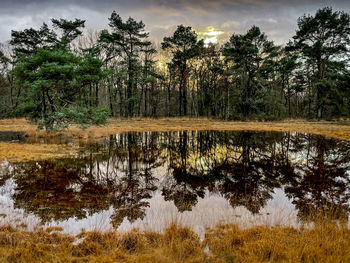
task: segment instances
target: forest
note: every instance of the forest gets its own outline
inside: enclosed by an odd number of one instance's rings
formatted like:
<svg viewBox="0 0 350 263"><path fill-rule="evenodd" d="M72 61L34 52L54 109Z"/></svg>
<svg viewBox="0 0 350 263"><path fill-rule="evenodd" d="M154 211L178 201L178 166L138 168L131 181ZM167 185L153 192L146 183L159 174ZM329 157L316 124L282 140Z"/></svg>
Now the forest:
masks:
<svg viewBox="0 0 350 263"><path fill-rule="evenodd" d="M138 117L171 117L175 116L204 117L227 120L279 120L288 118L323 119L346 117L350 116L350 59L350 15L343 11L335 11L330 7L323 7L314 14L303 15L298 19L295 34L289 42L278 46L255 24L245 33L232 35L226 43L210 44L204 42L190 26L179 25L173 34L164 37L162 43L152 43L144 23L131 17L124 21L118 12L113 11L104 30L99 31L85 30L85 20L52 19L37 29L31 28L11 32L11 41L0 44L0 118L26 117L48 131L65 129L70 123L85 125L104 124L109 117L127 118Z"/></svg>

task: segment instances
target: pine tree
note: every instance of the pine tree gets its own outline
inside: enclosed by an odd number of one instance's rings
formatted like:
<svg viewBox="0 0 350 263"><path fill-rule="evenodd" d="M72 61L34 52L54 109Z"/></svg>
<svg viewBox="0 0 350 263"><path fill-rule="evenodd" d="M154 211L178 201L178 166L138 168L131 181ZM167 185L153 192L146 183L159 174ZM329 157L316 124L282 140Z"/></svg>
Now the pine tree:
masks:
<svg viewBox="0 0 350 263"><path fill-rule="evenodd" d="M102 30L100 37L100 43L101 43L110 48L110 53L113 54L113 47L122 55L123 62L126 66L127 82L126 94L127 108L127 116L131 118L134 114L134 106L137 99L135 92L137 85L137 77L143 68L138 65L138 59L143 49L144 49L152 44L147 39L149 34L145 30L145 24L141 21L137 22L131 17L124 22L120 16L114 11L109 19L109 25L112 31L110 34L107 30Z"/></svg>
<svg viewBox="0 0 350 263"><path fill-rule="evenodd" d="M239 104L240 111L244 118L248 117L249 115L258 113L265 110L266 103L266 97L271 90L268 87L268 83L271 78L271 74L273 74L275 65L274 60L278 55L278 48L274 45L272 41L267 40L267 37L257 26L252 26L245 35L237 34L232 35L229 41L224 45L223 52L227 62L232 64L230 71L237 77L237 87L239 88L241 96L241 100Z"/></svg>
<svg viewBox="0 0 350 263"><path fill-rule="evenodd" d="M197 34L193 31L191 27L186 27L182 25L179 25L174 33L172 37L164 37L162 44L162 50L170 49L172 52L172 60L175 66L179 68L181 73L179 74L181 75L179 89L179 116L187 115L187 92L188 70L188 60L189 60L199 55L199 50L203 47L204 43L203 40L198 40Z"/></svg>
<svg viewBox="0 0 350 263"><path fill-rule="evenodd" d="M307 66L311 67L314 73L311 76L310 82L316 94L315 110L317 119L322 118L326 110L326 106L332 104L331 97L340 91L337 87L337 81L345 74L349 74L348 69L349 64L348 60L350 40L350 15L344 12L333 11L331 7L325 7L317 11L315 16L305 15L298 19L298 28L292 42L289 43L289 49L300 53L302 62Z"/></svg>

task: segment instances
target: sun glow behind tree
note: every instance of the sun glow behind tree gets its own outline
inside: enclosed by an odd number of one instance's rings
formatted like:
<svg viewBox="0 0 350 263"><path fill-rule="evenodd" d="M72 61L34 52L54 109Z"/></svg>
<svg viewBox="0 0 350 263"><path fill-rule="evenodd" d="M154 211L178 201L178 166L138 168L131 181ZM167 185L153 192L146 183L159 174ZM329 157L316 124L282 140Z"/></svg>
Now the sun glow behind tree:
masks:
<svg viewBox="0 0 350 263"><path fill-rule="evenodd" d="M209 46L211 44L218 44L219 42L219 37L225 33L226 32L221 31L213 26L208 26L202 31L196 30L196 32L198 35L199 39L203 39L204 41L205 46Z"/></svg>
<svg viewBox="0 0 350 263"><path fill-rule="evenodd" d="M203 39L204 41L204 46L207 47L211 44L221 44L228 40L231 33L232 32L225 32L213 26L208 26L203 29L194 28L195 31L198 36L198 39ZM155 57L157 69L161 72L167 72L168 68L168 63L172 62L171 61L170 54L167 53L169 52L160 51Z"/></svg>

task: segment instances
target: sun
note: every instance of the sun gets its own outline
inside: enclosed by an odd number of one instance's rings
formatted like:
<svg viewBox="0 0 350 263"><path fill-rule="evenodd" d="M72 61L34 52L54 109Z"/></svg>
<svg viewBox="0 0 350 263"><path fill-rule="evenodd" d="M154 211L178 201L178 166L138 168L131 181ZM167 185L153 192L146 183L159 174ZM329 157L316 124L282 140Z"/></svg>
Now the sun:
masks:
<svg viewBox="0 0 350 263"><path fill-rule="evenodd" d="M224 33L224 32L219 30L213 26L208 26L203 30L205 31L196 31L199 37L200 38L204 40L204 44L207 46L209 46L211 44L217 44L218 42L218 37Z"/></svg>

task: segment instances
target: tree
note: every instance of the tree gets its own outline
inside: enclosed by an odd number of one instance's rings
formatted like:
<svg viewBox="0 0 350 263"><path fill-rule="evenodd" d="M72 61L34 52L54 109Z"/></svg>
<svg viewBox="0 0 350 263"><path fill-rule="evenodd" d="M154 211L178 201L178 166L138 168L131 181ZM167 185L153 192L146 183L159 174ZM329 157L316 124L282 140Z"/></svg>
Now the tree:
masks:
<svg viewBox="0 0 350 263"><path fill-rule="evenodd" d="M139 104L138 109L138 115L141 116L141 107L143 102L144 109L143 112L143 116L155 116L155 109L157 105L155 90L156 79L157 80L159 79L164 80L163 76L155 72L155 63L154 56L157 52L151 45L146 47L142 50L144 58L143 63L141 83L141 88ZM142 102L143 97L144 101ZM151 107L151 114L150 112Z"/></svg>
<svg viewBox="0 0 350 263"><path fill-rule="evenodd" d="M12 92L10 80L11 82L11 80L9 72L10 68L10 59L6 56L2 50L0 50L0 94L2 95L0 98L0 118L3 117L7 117L7 116L10 112L12 104ZM0 47L1 49L1 44Z"/></svg>
<svg viewBox="0 0 350 263"><path fill-rule="evenodd" d="M197 34L193 31L191 27L186 27L182 25L179 25L174 33L172 37L164 37L162 44L162 50L170 49L172 52L172 59L174 64L180 69L180 73L179 98L179 116L187 115L187 87L188 65L188 60L197 56L198 56L200 48L202 48L204 44L203 40L197 40Z"/></svg>
<svg viewBox="0 0 350 263"><path fill-rule="evenodd" d="M52 50L39 49L35 55L23 59L21 63L16 66L13 72L15 77L15 81L24 87L26 91L22 96L20 104L16 111L17 114L23 114L34 120L41 118L41 124L45 126L46 130L52 130L55 124L62 124L71 122L87 122L86 124L98 122L97 118L94 122L94 117L90 116L92 120L87 120L87 115L104 113L83 108L79 100L86 90L89 84L97 81L104 76L104 72L101 68L103 63L99 60L90 56L84 57L77 56L68 51L62 49ZM106 116L101 119L105 120Z"/></svg>
<svg viewBox="0 0 350 263"><path fill-rule="evenodd" d="M40 48L45 48L47 49L56 45L57 43L57 34L51 29L44 22L40 29L38 30L32 28L26 29L22 31L11 31L11 39L10 43L13 48L14 55L17 61L22 57L29 56L33 54Z"/></svg>
<svg viewBox="0 0 350 263"><path fill-rule="evenodd" d="M52 29L45 23L41 26L39 30L31 28L20 31L11 31L11 39L10 43L13 48L15 57L18 59L22 56L29 56L35 54L37 50L41 48L45 49L61 47L60 48L69 48L69 44L75 39L83 33L79 28L83 28L85 22L84 20L76 19L72 21L64 19L51 19L54 28L61 31L61 36L58 36L56 32Z"/></svg>
<svg viewBox="0 0 350 263"><path fill-rule="evenodd" d="M52 19L53 27L62 31L62 33L60 38L58 42L61 47L64 48L68 48L68 45L75 39L79 36L82 35L82 31L80 29L85 27L85 20L75 19L75 21L71 21L64 19Z"/></svg>
<svg viewBox="0 0 350 263"><path fill-rule="evenodd" d="M290 118L292 117L291 102L291 97L297 93L297 92L302 91L302 87L298 81L298 77L296 70L300 65L297 62L297 56L283 49L282 58L278 62L278 69L280 76L281 85L282 93L285 99L285 104L287 104L288 112L288 117Z"/></svg>
<svg viewBox="0 0 350 263"><path fill-rule="evenodd" d="M322 118L326 107L330 102L329 100L332 93L339 91L336 83L338 78L345 74L349 74L348 69L348 61L350 38L350 20L349 13L334 11L328 6L317 11L315 16L305 15L298 19L298 28L292 42L289 43L289 49L294 50L300 53L303 63L312 67L312 73L310 83L315 90L316 96L315 110L317 119Z"/></svg>
<svg viewBox="0 0 350 263"><path fill-rule="evenodd" d="M240 113L246 118L250 115L264 110L267 98L267 93L272 91L268 89L269 81L274 70L274 58L276 58L278 54L278 50L272 41L268 41L266 35L260 31L258 27L254 26L249 29L247 33L243 35L239 34L232 35L229 41L225 45L223 49L223 53L228 63L232 63L231 70L234 74L236 78L236 82L241 94L241 100L239 104Z"/></svg>
<svg viewBox="0 0 350 263"><path fill-rule="evenodd" d="M145 25L142 21L136 22L131 16L125 23L120 16L114 10L109 19L109 25L113 31L110 33L106 30L101 31L100 42L110 47L115 48L123 55L123 62L126 66L127 82L126 94L127 106L127 116L131 118L134 114L134 105L137 100L135 93L137 82L136 83L138 74L142 68L138 63L138 58L141 51L152 44L147 40L149 34L145 30ZM113 48L111 52L113 55Z"/></svg>
<svg viewBox="0 0 350 263"><path fill-rule="evenodd" d="M51 19L51 24L42 23L42 27L13 31L9 47L0 43L0 102L0 117L11 117L15 113L48 123L47 129L60 119L67 124L72 120L92 122L85 116L92 116L93 109L101 106L108 107L111 117L203 116L224 119L243 119L252 118L269 120L286 118L329 118L350 116L350 65L349 61L350 35L350 19L349 14L326 7L317 11L315 15L305 15L299 18L295 36L284 48L275 45L257 26L253 26L245 33L232 35L226 44L205 44L191 27L179 25L173 34L165 37L160 45L149 42L149 33L145 31L145 24L130 17L125 20L114 11L109 18L109 29L89 31L83 36L84 20ZM58 101L67 99L72 94L72 98L61 105ZM85 118L78 118L78 107Z"/></svg>
<svg viewBox="0 0 350 263"><path fill-rule="evenodd" d="M13 72L15 79L14 84L25 90L19 94L19 104L15 111L16 114L23 115L39 122L39 127L44 127L47 131L58 128L65 128L71 122L83 124L104 123L108 115L108 111L104 109L93 110L84 104L84 97L87 87L92 83L96 83L102 78L106 76L106 72L102 70L102 61L90 54L82 55L75 55L69 49L69 44L82 33L79 29L85 23L77 18L74 22L61 19L61 20L52 19L54 27L63 30L60 38L56 33L48 28L45 24L39 31L32 29L21 32L13 32L13 37L11 41L15 47L15 51L18 56ZM32 37L30 43L30 52L26 52L28 47L25 37L28 33Z"/></svg>
<svg viewBox="0 0 350 263"><path fill-rule="evenodd" d="M4 53L0 50L0 66L1 66L0 70L1 68L0 72L3 73L4 69L9 62L10 61L9 58L6 57Z"/></svg>

